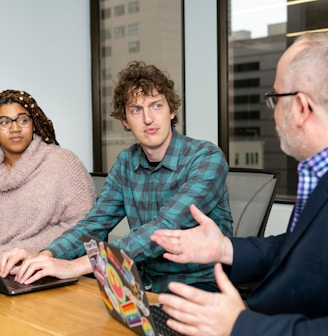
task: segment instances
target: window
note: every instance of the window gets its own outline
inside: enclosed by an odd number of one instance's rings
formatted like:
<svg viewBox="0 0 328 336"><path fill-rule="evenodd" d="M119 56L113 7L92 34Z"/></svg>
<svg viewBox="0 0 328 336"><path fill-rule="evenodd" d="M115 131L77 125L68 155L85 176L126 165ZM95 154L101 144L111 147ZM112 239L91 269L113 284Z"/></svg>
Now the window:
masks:
<svg viewBox="0 0 328 336"><path fill-rule="evenodd" d="M137 41L131 41L133 42L129 42L128 45L128 49L129 53L135 53L140 51L140 43Z"/></svg>
<svg viewBox="0 0 328 336"><path fill-rule="evenodd" d="M103 80L112 79L113 77L112 70L110 68L106 68L102 70L102 76Z"/></svg>
<svg viewBox="0 0 328 336"><path fill-rule="evenodd" d="M260 118L260 111L256 110L247 110L245 111L235 111L234 113L231 117L235 120L259 120Z"/></svg>
<svg viewBox="0 0 328 336"><path fill-rule="evenodd" d="M111 17L111 8L106 8L102 10L101 11L101 19L106 19Z"/></svg>
<svg viewBox="0 0 328 336"><path fill-rule="evenodd" d="M288 197L295 195L297 187L297 162L292 158L287 156L281 151L279 139L276 134L273 113L267 109L262 95L272 88L275 78L276 63L285 49L290 45L295 36L306 30L327 28L326 16L328 11L328 1L296 1L274 0L256 0L250 2L242 0L229 0L226 15L226 19L228 23L228 44L229 62L228 66L229 88L229 162L231 166L248 166L279 170L282 174L280 185L279 196Z"/></svg>
<svg viewBox="0 0 328 336"><path fill-rule="evenodd" d="M139 2L137 1L132 2L128 3L128 13L131 14L139 12Z"/></svg>
<svg viewBox="0 0 328 336"><path fill-rule="evenodd" d="M258 94L250 94L246 95L235 95L234 98L234 104L238 105L251 104L255 104L260 102L260 95Z"/></svg>
<svg viewBox="0 0 328 336"><path fill-rule="evenodd" d="M111 30L109 29L104 29L106 30L102 30L101 33L101 38L100 36L101 40L103 40L104 41L112 38L111 34Z"/></svg>
<svg viewBox="0 0 328 336"><path fill-rule="evenodd" d="M153 0L144 2L127 0L90 0L92 49L93 85L93 138L94 170L100 172L108 172L115 160L118 153L135 142L134 138L131 133L124 130L120 121L110 116L114 85L118 72L127 66L128 62L136 59L143 60L148 64L152 64L169 73L180 95L183 96L182 35L182 0ZM176 127L180 132L184 133L183 107L178 113L180 121ZM144 31L139 28L145 23L146 27ZM144 7L140 5L147 3Z"/></svg>
<svg viewBox="0 0 328 336"><path fill-rule="evenodd" d="M260 0L249 1L241 0L215 1L194 0L154 0L147 2L147 6L143 7L144 2L127 0L90 0L91 7L98 5L97 25L93 35L93 63L94 163L95 170L107 172L111 166L118 152L133 142L133 138L121 128L121 124L110 116L111 90L117 72L126 66L128 62L136 58L150 62L169 72L182 96L187 97L184 87L190 82L184 72L186 52L182 48L185 44L183 33L186 26L186 18L182 15L197 1L205 8L208 2L215 3L217 10L217 26L210 25L210 29L218 31L218 57L213 57L215 63L213 74L218 76L217 96L219 100L217 113L218 121L218 143L225 153L231 166L249 166L260 168L279 170L282 175L279 192L279 197L291 197L295 195L297 184L296 161L282 153L275 129L273 113L266 108L263 94L272 88L275 77L276 65L282 53L298 34L306 30L327 29L328 2L323 0L312 1ZM110 38L110 33L98 33L106 31L114 33L114 27L126 27L125 35L120 38ZM183 133L185 126L184 115L179 111L180 122L177 128ZM208 37L203 33L201 43ZM109 87L104 92L100 87ZM195 18L190 24L194 26ZM198 84L196 79L192 84ZM119 5L123 8L116 10Z"/></svg>
<svg viewBox="0 0 328 336"><path fill-rule="evenodd" d="M233 64L233 71L236 73L241 72L245 72L256 71L260 70L259 66L260 66L259 62L251 62L249 63Z"/></svg>
<svg viewBox="0 0 328 336"><path fill-rule="evenodd" d="M125 14L125 9L124 5L118 5L120 6L115 6L114 8L114 12L115 16L121 16Z"/></svg>
<svg viewBox="0 0 328 336"><path fill-rule="evenodd" d="M258 78L250 78L246 79L242 79L234 80L234 88L240 88L255 87L259 87L260 85L260 79Z"/></svg>
<svg viewBox="0 0 328 336"><path fill-rule="evenodd" d="M120 38L124 37L125 33L125 27L123 26L118 26L120 27L115 27L114 30L114 37L116 38Z"/></svg>
<svg viewBox="0 0 328 336"><path fill-rule="evenodd" d="M139 34L139 25L140 27L139 23L132 23L134 24L129 24L128 27L128 35L130 36L134 36Z"/></svg>
<svg viewBox="0 0 328 336"><path fill-rule="evenodd" d="M111 56L112 53L111 46L106 46L108 47L103 47L102 50L102 57L107 57Z"/></svg>

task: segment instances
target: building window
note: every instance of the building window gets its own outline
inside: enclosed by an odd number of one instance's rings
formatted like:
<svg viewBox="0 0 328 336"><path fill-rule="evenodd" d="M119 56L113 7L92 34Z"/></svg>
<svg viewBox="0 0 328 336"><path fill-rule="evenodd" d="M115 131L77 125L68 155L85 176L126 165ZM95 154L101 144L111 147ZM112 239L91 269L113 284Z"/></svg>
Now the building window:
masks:
<svg viewBox="0 0 328 336"><path fill-rule="evenodd" d="M111 68L106 68L102 70L102 79L105 80L111 79L113 78L112 73L112 72Z"/></svg>
<svg viewBox="0 0 328 336"><path fill-rule="evenodd" d="M112 94L112 86L105 86L103 87L102 88L102 94L106 97L111 96Z"/></svg>
<svg viewBox="0 0 328 336"><path fill-rule="evenodd" d="M256 71L260 70L260 63L258 62L251 62L247 63L243 63L235 64L233 66L233 72L245 72Z"/></svg>
<svg viewBox="0 0 328 336"><path fill-rule="evenodd" d="M106 30L102 30L100 34L101 34L100 37L102 41L108 40L111 39L111 30L109 29L104 29Z"/></svg>
<svg viewBox="0 0 328 336"><path fill-rule="evenodd" d="M120 27L115 27L114 30L114 37L117 38L121 38L125 36L125 27L123 26L118 26Z"/></svg>
<svg viewBox="0 0 328 336"><path fill-rule="evenodd" d="M123 16L125 13L125 6L123 5L118 5L120 6L115 6L114 9L114 13L115 17L119 16Z"/></svg>
<svg viewBox="0 0 328 336"><path fill-rule="evenodd" d="M234 103L239 105L244 104L250 104L259 103L260 101L260 95L258 94L250 94L248 95L242 95L234 96Z"/></svg>
<svg viewBox="0 0 328 336"><path fill-rule="evenodd" d="M129 24L128 27L128 35L130 36L134 36L139 34L139 23L132 23L134 24Z"/></svg>
<svg viewBox="0 0 328 336"><path fill-rule="evenodd" d="M233 117L233 120L259 120L260 118L260 111L258 110L246 110L244 111L235 111L232 117Z"/></svg>
<svg viewBox="0 0 328 336"><path fill-rule="evenodd" d="M259 153L257 152L248 152L244 155L246 155L245 161L247 166L257 166L259 162Z"/></svg>
<svg viewBox="0 0 328 336"><path fill-rule="evenodd" d="M233 135L240 137L247 137L251 139L252 138L260 136L260 128L255 126L251 127L247 126L249 127L239 127L231 128L230 130L230 134Z"/></svg>
<svg viewBox="0 0 328 336"><path fill-rule="evenodd" d="M138 1L134 1L129 3L128 4L128 13L131 14L139 12L139 3Z"/></svg>
<svg viewBox="0 0 328 336"><path fill-rule="evenodd" d="M101 11L101 19L107 19L111 17L111 8L106 8L102 10Z"/></svg>
<svg viewBox="0 0 328 336"><path fill-rule="evenodd" d="M131 41L133 42L129 42L128 45L128 49L129 53L135 53L140 51L140 45L139 41Z"/></svg>
<svg viewBox="0 0 328 336"><path fill-rule="evenodd" d="M102 51L101 53L102 57L110 57L112 55L112 51L111 46L108 46L104 47L100 50Z"/></svg>
<svg viewBox="0 0 328 336"><path fill-rule="evenodd" d="M240 79L234 80L234 87L235 89L240 88L255 87L259 87L260 85L260 79L258 78L248 78L246 79Z"/></svg>

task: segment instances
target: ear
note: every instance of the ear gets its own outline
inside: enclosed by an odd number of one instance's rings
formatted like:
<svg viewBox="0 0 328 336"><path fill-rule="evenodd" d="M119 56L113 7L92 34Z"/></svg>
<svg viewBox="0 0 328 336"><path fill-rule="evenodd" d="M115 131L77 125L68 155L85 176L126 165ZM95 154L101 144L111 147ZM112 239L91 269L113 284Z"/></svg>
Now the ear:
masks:
<svg viewBox="0 0 328 336"><path fill-rule="evenodd" d="M297 117L296 124L298 127L302 127L309 119L312 116L313 112L312 105L307 95L301 92L299 92L296 97L297 103L299 104L299 108Z"/></svg>
<svg viewBox="0 0 328 336"><path fill-rule="evenodd" d="M130 128L128 122L126 120L122 120L122 124L126 130L130 130Z"/></svg>
<svg viewBox="0 0 328 336"><path fill-rule="evenodd" d="M176 111L172 112L170 114L170 119L173 120L176 115Z"/></svg>

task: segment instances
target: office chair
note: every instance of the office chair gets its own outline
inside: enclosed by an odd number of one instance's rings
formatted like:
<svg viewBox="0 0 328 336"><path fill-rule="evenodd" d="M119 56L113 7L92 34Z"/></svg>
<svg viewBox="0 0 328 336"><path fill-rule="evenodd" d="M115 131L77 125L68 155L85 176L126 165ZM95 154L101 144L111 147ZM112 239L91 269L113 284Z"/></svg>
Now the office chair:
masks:
<svg viewBox="0 0 328 336"><path fill-rule="evenodd" d="M243 237L252 236L263 237L271 210L278 188L280 180L280 172L260 169L236 168L230 168L226 182L228 190L230 206L233 222L233 236L238 237ZM257 282L249 282L247 283L237 284L236 286L242 298L246 300L248 295L252 290L256 286Z"/></svg>
<svg viewBox="0 0 328 336"><path fill-rule="evenodd" d="M91 172L90 175L91 175L95 185L96 189L97 198L99 196L101 192L105 182L107 175L107 173Z"/></svg>
<svg viewBox="0 0 328 336"><path fill-rule="evenodd" d="M280 173L275 171L259 169L239 168L230 168L226 182L228 190L230 206L233 219L233 235L237 237L256 236L264 236L265 229L278 187L280 179ZM97 197L100 194L108 173L90 172L96 187Z"/></svg>
<svg viewBox="0 0 328 336"><path fill-rule="evenodd" d="M269 216L278 188L280 180L280 173L276 171L260 169L240 168L230 168L228 173L226 182L228 190L231 212L233 220L233 236L238 237L256 236L263 237Z"/></svg>

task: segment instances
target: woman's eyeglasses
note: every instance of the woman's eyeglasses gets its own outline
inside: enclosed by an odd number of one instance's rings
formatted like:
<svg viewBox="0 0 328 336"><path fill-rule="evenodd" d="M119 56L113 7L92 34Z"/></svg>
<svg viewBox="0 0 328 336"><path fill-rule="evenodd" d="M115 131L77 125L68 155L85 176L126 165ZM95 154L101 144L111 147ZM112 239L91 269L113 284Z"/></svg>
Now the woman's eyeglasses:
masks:
<svg viewBox="0 0 328 336"><path fill-rule="evenodd" d="M0 116L0 129L6 130L10 128L11 127L13 122L16 122L19 127L25 128L30 126L31 124L31 117L26 114L21 114L15 119L10 118L6 116Z"/></svg>

